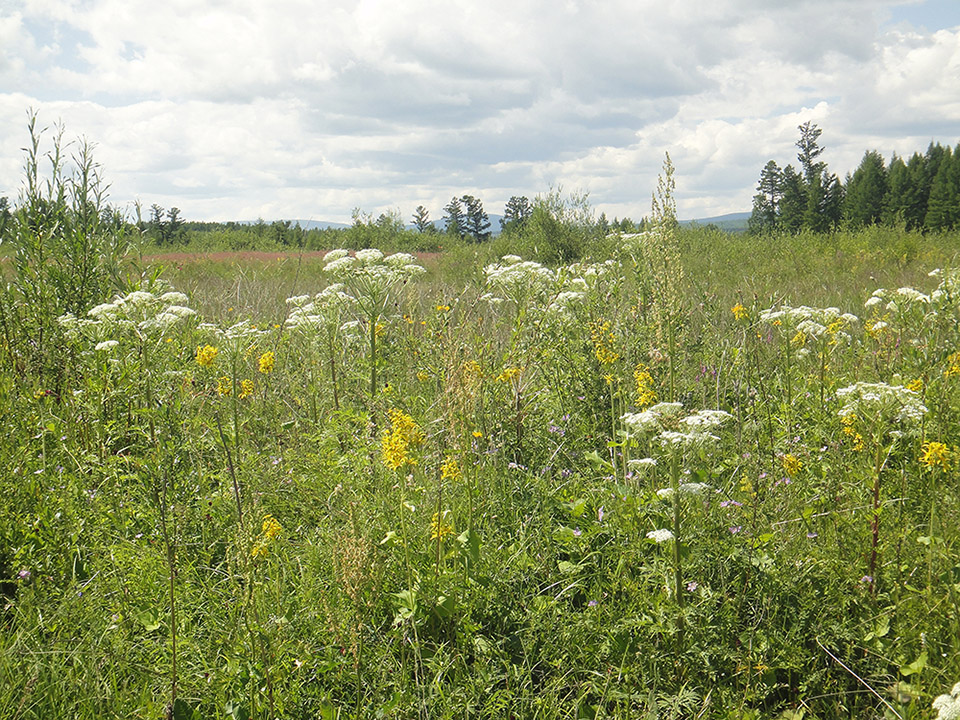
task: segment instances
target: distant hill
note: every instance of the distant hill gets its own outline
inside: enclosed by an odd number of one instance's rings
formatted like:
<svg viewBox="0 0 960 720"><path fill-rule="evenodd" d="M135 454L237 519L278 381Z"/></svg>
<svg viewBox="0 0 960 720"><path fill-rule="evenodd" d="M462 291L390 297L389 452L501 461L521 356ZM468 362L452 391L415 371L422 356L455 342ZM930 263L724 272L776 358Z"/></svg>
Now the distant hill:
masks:
<svg viewBox="0 0 960 720"><path fill-rule="evenodd" d="M739 232L746 231L750 212L738 212L718 216L679 221L684 226L695 225L704 226L712 224L727 232ZM292 226L298 224L305 230L320 229L341 229L350 228L350 224L316 220L295 219L290 221ZM500 220L504 216L490 213L489 217L491 234L496 235L500 234ZM438 230L443 231L444 224L442 218L431 222ZM407 229L414 229L413 224L406 224ZM249 220L247 224L254 224Z"/></svg>
<svg viewBox="0 0 960 720"><path fill-rule="evenodd" d="M742 232L747 230L747 222L752 213L748 212L740 212L711 217L681 221L680 225L696 225L701 226L714 225L723 230L730 232Z"/></svg>

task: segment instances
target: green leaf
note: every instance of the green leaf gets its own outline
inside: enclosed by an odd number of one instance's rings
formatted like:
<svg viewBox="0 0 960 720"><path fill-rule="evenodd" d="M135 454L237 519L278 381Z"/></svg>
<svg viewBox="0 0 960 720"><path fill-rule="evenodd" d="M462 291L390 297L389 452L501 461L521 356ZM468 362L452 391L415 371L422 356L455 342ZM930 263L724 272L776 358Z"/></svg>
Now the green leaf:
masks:
<svg viewBox="0 0 960 720"><path fill-rule="evenodd" d="M927 651L923 651L918 658L911 663L900 668L900 673L905 676L910 676L921 672L926 666L928 658Z"/></svg>
<svg viewBox="0 0 960 720"><path fill-rule="evenodd" d="M147 632L152 632L161 627L160 614L158 609L154 607L142 607L136 611L135 616Z"/></svg>
<svg viewBox="0 0 960 720"><path fill-rule="evenodd" d="M467 557L474 563L478 562L480 558L480 539L478 534L471 529L467 529L457 537L457 541L460 547L460 552Z"/></svg>

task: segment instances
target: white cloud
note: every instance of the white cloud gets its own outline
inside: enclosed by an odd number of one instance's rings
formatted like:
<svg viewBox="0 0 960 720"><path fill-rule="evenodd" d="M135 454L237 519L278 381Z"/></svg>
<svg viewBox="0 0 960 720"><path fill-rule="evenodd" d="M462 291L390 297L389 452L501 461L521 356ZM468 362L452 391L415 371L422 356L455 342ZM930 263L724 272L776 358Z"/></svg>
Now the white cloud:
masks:
<svg viewBox="0 0 960 720"><path fill-rule="evenodd" d="M795 163L796 126L807 119L820 123L831 169L842 175L855 167L866 148L910 153L934 139L952 143L960 114L960 28L915 28L900 10L918 11L926 3L903 0L693 0L665 5L658 0L490 2L409 0L403 3L375 0L232 2L117 0L0 0L0 190L0 194L16 194L28 106L48 124L62 118L68 133L94 140L115 201L179 206L187 218L310 217L344 221L356 205L374 212L400 207L405 217L421 202L437 217L450 195L471 192L496 213L511 194L535 194L556 185L589 191L593 202L611 215L643 216L666 150L677 166L678 196L682 217L748 209L758 174L767 159Z"/></svg>

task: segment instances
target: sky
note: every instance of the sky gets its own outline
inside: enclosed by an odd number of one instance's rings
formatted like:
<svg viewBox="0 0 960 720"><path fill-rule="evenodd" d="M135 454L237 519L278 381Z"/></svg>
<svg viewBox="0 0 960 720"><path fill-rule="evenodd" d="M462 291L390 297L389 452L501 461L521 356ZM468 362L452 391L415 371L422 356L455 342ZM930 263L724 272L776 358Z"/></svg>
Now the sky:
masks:
<svg viewBox="0 0 960 720"><path fill-rule="evenodd" d="M499 214L513 195L586 193L595 213L638 219L650 213L651 194L668 152L676 169L676 202L681 220L750 210L760 171L768 159L796 165L797 126L809 120L822 128L823 160L842 178L856 168L866 150L909 155L934 141L954 146L960 139L960 0L414 0L0 0L0 193L14 201L21 191L28 111L37 112L39 126L62 126L65 138L90 141L110 188L110 202L130 214L135 204L178 207L186 220L310 219L349 223L355 207L373 215L396 210L407 221L419 204L438 220L451 197L471 194L481 199L487 212Z"/></svg>

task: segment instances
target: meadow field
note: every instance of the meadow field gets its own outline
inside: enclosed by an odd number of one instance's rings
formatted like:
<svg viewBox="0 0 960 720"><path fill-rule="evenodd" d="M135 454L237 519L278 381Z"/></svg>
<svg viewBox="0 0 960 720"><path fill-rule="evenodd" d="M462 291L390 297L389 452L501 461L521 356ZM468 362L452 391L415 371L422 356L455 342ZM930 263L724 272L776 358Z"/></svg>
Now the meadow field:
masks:
<svg viewBox="0 0 960 720"><path fill-rule="evenodd" d="M373 249L210 256L129 254L72 240L50 249L52 235L21 229L19 248L4 263L0 505L0 718L946 718L960 712L951 690L960 678L960 485L960 236L878 228L825 234L747 236L676 226L667 207L645 235L610 235L570 263L541 263L501 239L422 256Z"/></svg>

